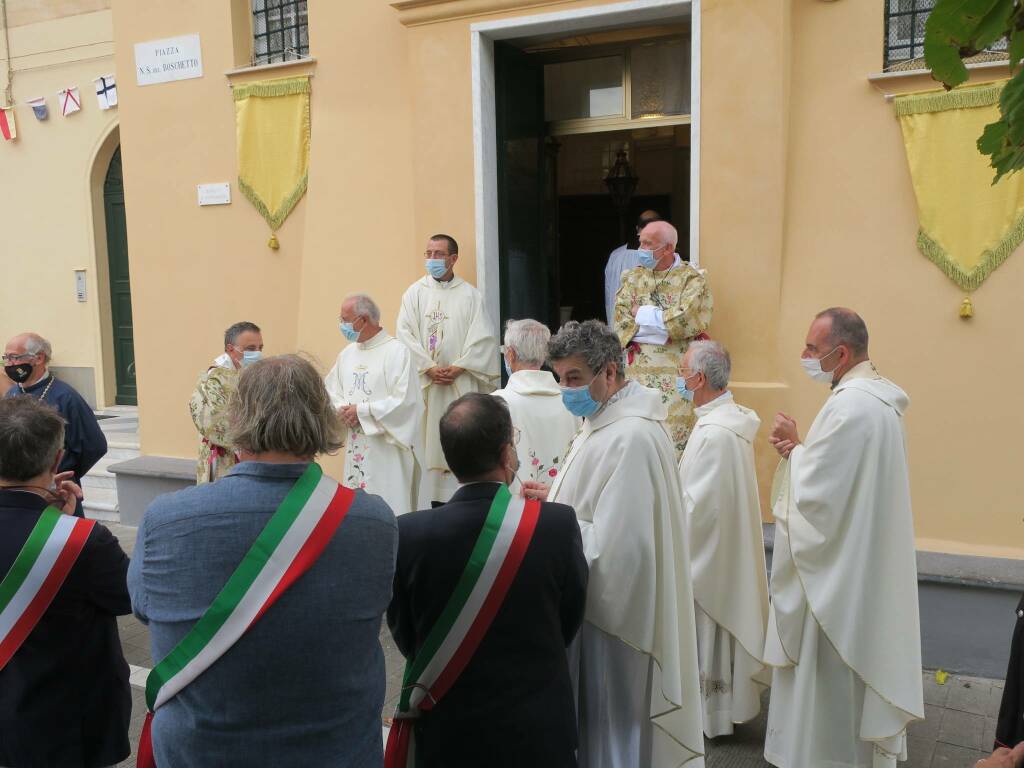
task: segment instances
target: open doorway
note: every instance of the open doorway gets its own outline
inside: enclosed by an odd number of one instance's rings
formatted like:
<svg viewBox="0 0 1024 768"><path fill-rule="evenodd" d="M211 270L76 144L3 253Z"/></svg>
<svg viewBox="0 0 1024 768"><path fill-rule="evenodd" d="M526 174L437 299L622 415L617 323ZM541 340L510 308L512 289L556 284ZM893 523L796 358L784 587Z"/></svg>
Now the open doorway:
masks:
<svg viewBox="0 0 1024 768"><path fill-rule="evenodd" d="M652 209L675 224L680 233L679 255L689 258L691 163L691 32L688 20L670 24L622 26L583 34L522 37L494 43L495 145L497 208L497 264L500 319L531 317L555 330L568 319L606 319L604 267L612 251L626 243L635 248L634 223L642 211ZM625 163L631 180L626 194L605 180Z"/></svg>

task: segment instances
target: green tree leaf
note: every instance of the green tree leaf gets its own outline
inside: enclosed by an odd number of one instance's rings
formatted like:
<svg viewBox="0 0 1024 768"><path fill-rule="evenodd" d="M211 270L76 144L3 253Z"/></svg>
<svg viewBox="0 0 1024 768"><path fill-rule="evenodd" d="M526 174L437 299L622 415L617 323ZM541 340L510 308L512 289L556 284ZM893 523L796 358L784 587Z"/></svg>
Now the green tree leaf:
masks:
<svg viewBox="0 0 1024 768"><path fill-rule="evenodd" d="M932 77L950 88L965 82L969 76L961 57L973 55L989 47L1009 34L1011 21L1015 19L1017 8L1015 0L938 0L926 21L924 48L926 64L932 71Z"/></svg>

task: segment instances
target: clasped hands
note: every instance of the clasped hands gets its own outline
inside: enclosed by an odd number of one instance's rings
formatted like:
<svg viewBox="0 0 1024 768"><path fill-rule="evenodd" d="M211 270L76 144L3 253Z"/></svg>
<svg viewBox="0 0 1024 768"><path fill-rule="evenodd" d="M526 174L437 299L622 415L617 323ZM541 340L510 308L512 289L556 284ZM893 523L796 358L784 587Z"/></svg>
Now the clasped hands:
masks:
<svg viewBox="0 0 1024 768"><path fill-rule="evenodd" d="M465 369L453 365L451 366L436 366L429 369L424 372L432 381L435 384L447 386L453 384L456 379L463 373Z"/></svg>
<svg viewBox="0 0 1024 768"><path fill-rule="evenodd" d="M337 410L338 414L347 425L351 428L355 428L359 426L359 418L357 410L358 405L342 405Z"/></svg>
<svg viewBox="0 0 1024 768"><path fill-rule="evenodd" d="M795 420L780 411L775 418L769 438L769 442L783 459L788 459L793 449L801 443Z"/></svg>

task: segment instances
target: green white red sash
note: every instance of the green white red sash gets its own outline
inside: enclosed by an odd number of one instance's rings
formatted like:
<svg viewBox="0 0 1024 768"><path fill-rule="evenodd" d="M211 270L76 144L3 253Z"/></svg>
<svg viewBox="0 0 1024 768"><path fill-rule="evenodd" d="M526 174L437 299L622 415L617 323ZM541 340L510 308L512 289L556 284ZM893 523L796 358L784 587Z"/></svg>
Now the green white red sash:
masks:
<svg viewBox="0 0 1024 768"><path fill-rule="evenodd" d="M355 495L354 491L325 476L317 464L311 463L289 492L214 601L189 632L149 674L146 685L147 717L140 740L137 762L138 768L155 768L151 735L151 722L155 711L198 677L234 645L237 641L293 583L315 563L347 514Z"/></svg>
<svg viewBox="0 0 1024 768"><path fill-rule="evenodd" d="M42 513L10 569L0 584L0 671L4 668L24 642L48 608L81 552L96 522L66 515L50 505Z"/></svg>
<svg viewBox="0 0 1024 768"><path fill-rule="evenodd" d="M495 496L480 534L452 595L415 657L407 661L399 705L388 737L384 768L406 768L413 765L412 738L412 721L420 710L429 711L441 700L470 661L500 608L517 573L535 530L540 511L540 501L513 497L507 487L502 485Z"/></svg>

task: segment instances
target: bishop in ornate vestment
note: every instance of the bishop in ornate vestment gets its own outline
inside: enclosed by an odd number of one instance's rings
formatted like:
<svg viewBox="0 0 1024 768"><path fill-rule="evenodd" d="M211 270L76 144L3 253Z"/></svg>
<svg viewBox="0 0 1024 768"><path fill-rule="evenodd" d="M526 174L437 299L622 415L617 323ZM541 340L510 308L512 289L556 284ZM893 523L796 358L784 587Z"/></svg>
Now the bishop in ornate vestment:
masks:
<svg viewBox="0 0 1024 768"><path fill-rule="evenodd" d="M207 371L200 375L189 402L190 414L200 437L200 445L196 471L197 485L218 480L239 462L228 436L228 405L237 388L240 368L261 358L263 346L261 331L255 324L243 321L232 325L225 333L224 352Z"/></svg>
<svg viewBox="0 0 1024 768"><path fill-rule="evenodd" d="M333 403L346 427L344 485L382 496L397 516L416 509L418 499L419 473L418 459L422 451L421 419L423 408L416 375L408 348L380 327L380 310L369 296L356 294L345 299L341 305L340 330L351 343L342 350L324 383Z"/></svg>
<svg viewBox="0 0 1024 768"><path fill-rule="evenodd" d="M692 404L682 399L675 387L676 369L690 342L708 329L711 321L713 301L703 273L681 260L675 253L678 235L674 227L664 221L656 221L648 224L640 233L640 266L623 273L617 295L614 328L626 352L626 377L658 392L668 411L668 428L678 460L681 456L694 421Z"/></svg>
<svg viewBox="0 0 1024 768"><path fill-rule="evenodd" d="M693 341L683 359L677 384L680 394L695 405L696 424L685 449L679 468L689 540L704 718L704 733L710 738L733 733L733 725L754 719L760 712L760 696L771 677L762 660L769 603L758 491L754 460L753 441L761 422L755 412L736 403L727 387L731 370L730 356L720 344L712 341Z"/></svg>
<svg viewBox="0 0 1024 768"><path fill-rule="evenodd" d="M764 758L778 767L845 766L852 768L892 768L907 757L907 725L924 717L916 558L903 417L909 402L905 391L879 374L868 358L868 332L862 319L849 309L832 308L819 314L811 325L801 363L812 379L831 384L833 391L801 442L795 421L781 413L776 417L770 441L787 461L780 466L772 496L776 527L771 583L772 597L765 651L765 661L775 667Z"/></svg>
<svg viewBox="0 0 1024 768"><path fill-rule="evenodd" d="M426 255L426 275L409 287L403 296L397 326L397 336L409 349L419 381L425 407L422 423L425 446L420 501L424 507L433 501L446 502L459 485L449 469L441 448L438 428L439 420L451 402L470 392L492 393L498 379L498 344L491 321L484 308L483 298L477 289L454 274L454 266L458 258L458 246L454 239L446 235L436 235L429 240Z"/></svg>

